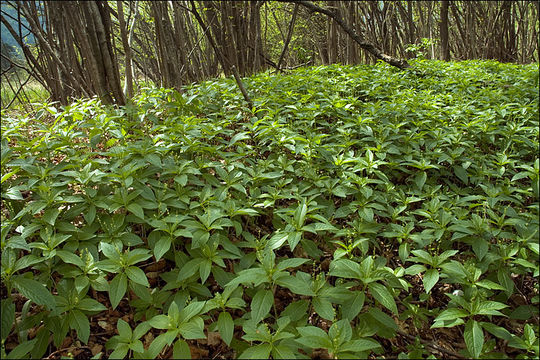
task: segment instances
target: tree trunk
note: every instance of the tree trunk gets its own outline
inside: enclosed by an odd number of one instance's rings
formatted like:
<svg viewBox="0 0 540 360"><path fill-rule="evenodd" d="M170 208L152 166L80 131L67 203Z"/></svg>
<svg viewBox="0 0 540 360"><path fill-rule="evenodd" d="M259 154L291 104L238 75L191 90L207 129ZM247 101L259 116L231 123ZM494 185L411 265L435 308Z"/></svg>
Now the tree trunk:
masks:
<svg viewBox="0 0 540 360"><path fill-rule="evenodd" d="M449 4L448 0L441 0L441 7L440 14L441 12L440 27L441 49L441 59L445 61L450 61L450 54L448 42L449 38L448 27L448 12Z"/></svg>
<svg viewBox="0 0 540 360"><path fill-rule="evenodd" d="M293 12L289 26L286 40L284 44L284 46L279 58L277 65L278 70L282 69L281 68L281 65L288 47L290 40L291 40L295 22L298 11L299 5L295 4Z"/></svg>
<svg viewBox="0 0 540 360"><path fill-rule="evenodd" d="M119 22L122 41L123 46L125 54L125 85L123 91L124 95L130 100L133 96L132 67L131 62L132 64L131 55L131 51L128 39L128 31L124 17L123 6L123 2L119 0L117 2L118 14L118 18Z"/></svg>

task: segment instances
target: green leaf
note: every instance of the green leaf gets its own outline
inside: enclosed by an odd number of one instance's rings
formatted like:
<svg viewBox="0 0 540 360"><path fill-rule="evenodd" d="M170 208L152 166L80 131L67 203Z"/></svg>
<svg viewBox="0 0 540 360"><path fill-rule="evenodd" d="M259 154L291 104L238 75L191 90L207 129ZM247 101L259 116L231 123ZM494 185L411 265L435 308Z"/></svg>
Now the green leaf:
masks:
<svg viewBox="0 0 540 360"><path fill-rule="evenodd" d="M362 309L364 304L365 298L365 294L360 291L354 291L352 297L341 306L342 313L343 317L353 321Z"/></svg>
<svg viewBox="0 0 540 360"><path fill-rule="evenodd" d="M70 325L77 333L78 338L84 343L88 343L88 341L90 334L90 324L87 316L78 310L72 310L70 319L71 321Z"/></svg>
<svg viewBox="0 0 540 360"><path fill-rule="evenodd" d="M266 280L267 278L266 272L261 268L253 268L240 271L236 277L226 284L226 287L234 287L242 283L254 283Z"/></svg>
<svg viewBox="0 0 540 360"><path fill-rule="evenodd" d="M352 328L349 319L343 319L333 323L328 332L328 337L334 341L334 343L336 340L339 345L350 340L352 336Z"/></svg>
<svg viewBox="0 0 540 360"><path fill-rule="evenodd" d="M438 256L438 265L442 264L442 263L452 256L453 256L459 252L458 250L447 250Z"/></svg>
<svg viewBox="0 0 540 360"><path fill-rule="evenodd" d="M88 210L85 214L84 212L83 215L88 225L90 225L94 222L96 214L96 208L94 205L90 205L88 208Z"/></svg>
<svg viewBox="0 0 540 360"><path fill-rule="evenodd" d="M141 238L137 235L133 233L123 233L120 238L125 245L131 247L132 247L139 245L144 243L143 242Z"/></svg>
<svg viewBox="0 0 540 360"><path fill-rule="evenodd" d="M302 337L306 337L310 336L311 337L317 337L327 339L329 339L328 335L325 331L318 327L312 326L307 326L305 327L297 327L298 332L299 332Z"/></svg>
<svg viewBox="0 0 540 360"><path fill-rule="evenodd" d="M426 267L424 265L416 264L405 269L405 273L408 275L416 275L424 271L426 271Z"/></svg>
<svg viewBox="0 0 540 360"><path fill-rule="evenodd" d="M439 273L437 269L429 269L424 273L423 280L424 289L428 294L433 287L438 281L439 279Z"/></svg>
<svg viewBox="0 0 540 360"><path fill-rule="evenodd" d="M292 349L285 345L284 346L284 342L282 342L278 345L274 345L272 349L272 355L273 359L296 359L295 352L298 349L290 350Z"/></svg>
<svg viewBox="0 0 540 360"><path fill-rule="evenodd" d="M297 245L300 241L303 233L300 231L296 231L289 233L289 234L287 238L288 243L291 250L292 251L294 250Z"/></svg>
<svg viewBox="0 0 540 360"><path fill-rule="evenodd" d="M129 351L129 347L127 343L119 343L115 348L113 352L109 355L109 359L124 359Z"/></svg>
<svg viewBox="0 0 540 360"><path fill-rule="evenodd" d="M434 321L446 321L469 316L469 314L466 310L458 308L450 308L443 311L436 317Z"/></svg>
<svg viewBox="0 0 540 360"><path fill-rule="evenodd" d="M377 283L368 283L368 287L372 296L381 304L391 311L396 314L398 313L396 304L393 296L384 285Z"/></svg>
<svg viewBox="0 0 540 360"><path fill-rule="evenodd" d="M271 351L272 349L272 345L268 344L261 344L251 347L247 348L239 357L239 359L268 359Z"/></svg>
<svg viewBox="0 0 540 360"><path fill-rule="evenodd" d="M504 316L503 314L498 311L507 307L509 306L502 303L493 301L482 301L477 307L475 310L474 314L477 315L491 315Z"/></svg>
<svg viewBox="0 0 540 360"><path fill-rule="evenodd" d="M525 171L523 171L521 172L516 174L512 177L511 181L512 183L517 180L523 179L524 178L529 177L529 172Z"/></svg>
<svg viewBox="0 0 540 360"><path fill-rule="evenodd" d="M120 318L119 318L117 322L117 327L119 335L121 338L127 340L127 341L131 341L132 335L132 330L130 326L127 322Z"/></svg>
<svg viewBox="0 0 540 360"><path fill-rule="evenodd" d="M227 312L221 312L218 318L217 326L220 334L224 342L229 346L234 334L234 323L231 314Z"/></svg>
<svg viewBox="0 0 540 360"><path fill-rule="evenodd" d="M206 337L203 331L204 329L204 323L201 317L195 317L187 323L183 323L178 326L178 330L184 339L202 339Z"/></svg>
<svg viewBox="0 0 540 360"><path fill-rule="evenodd" d="M433 257L427 252L423 250L412 250L411 253L418 257L413 259L415 260L425 264L434 265L433 262Z"/></svg>
<svg viewBox="0 0 540 360"><path fill-rule="evenodd" d="M39 257L34 255L25 255L16 261L15 265L13 268L12 272L16 272L24 269L33 265L44 261L43 257Z"/></svg>
<svg viewBox="0 0 540 360"><path fill-rule="evenodd" d="M212 260L208 259L205 260L204 259L200 265L199 270L200 279L202 284L203 282L203 285L208 278L212 268Z"/></svg>
<svg viewBox="0 0 540 360"><path fill-rule="evenodd" d="M201 313L206 303L205 301L193 301L183 308L180 312L179 316L179 320L180 322L184 322L188 321L195 316Z"/></svg>
<svg viewBox="0 0 540 360"><path fill-rule="evenodd" d="M195 274L199 268L199 267L203 260L202 258L196 258L189 261L180 269L177 280L180 281L187 279Z"/></svg>
<svg viewBox="0 0 540 360"><path fill-rule="evenodd" d="M145 220L143 208L138 204L136 203L132 203L128 205L127 206L127 210L128 210L138 217Z"/></svg>
<svg viewBox="0 0 540 360"><path fill-rule="evenodd" d="M281 317L285 317L285 316L289 317L292 322L294 322L300 319L307 314L307 311L309 306L309 302L306 300L301 300L290 303L280 315Z"/></svg>
<svg viewBox="0 0 540 360"><path fill-rule="evenodd" d="M463 265L455 260L451 260L450 262L440 265L443 270L443 271L449 278L454 280L458 282L465 281L463 280L467 278L467 273Z"/></svg>
<svg viewBox="0 0 540 360"><path fill-rule="evenodd" d="M165 236L163 236L156 242L153 250L156 261L160 261L159 260L170 248L172 241L171 242L171 237Z"/></svg>
<svg viewBox="0 0 540 360"><path fill-rule="evenodd" d="M10 333L14 323L15 317L15 305L10 298L1 300L1 337L2 341L6 339Z"/></svg>
<svg viewBox="0 0 540 360"><path fill-rule="evenodd" d="M337 260L331 261L329 275L341 277L346 278L361 279L362 276L360 272L360 264L351 260L345 259L341 259Z"/></svg>
<svg viewBox="0 0 540 360"><path fill-rule="evenodd" d="M286 259L279 262L275 267L279 270L283 270L289 268L297 267L309 261L309 259L295 258L289 258L291 259Z"/></svg>
<svg viewBox="0 0 540 360"><path fill-rule="evenodd" d="M55 302L54 298L47 288L37 281L20 276L12 277L13 285L21 294L35 303L41 305L43 305L52 310L54 309Z"/></svg>
<svg viewBox="0 0 540 360"><path fill-rule="evenodd" d="M499 268L498 272L497 273L497 279L498 277L499 284L505 288L505 292L507 296L511 296L513 294L514 288L514 283L511 277L510 276L509 271L505 268Z"/></svg>
<svg viewBox="0 0 540 360"><path fill-rule="evenodd" d="M30 354L32 359L41 359L47 350L50 342L50 333L49 329L43 327L39 329L36 335L36 343L34 343L34 348Z"/></svg>
<svg viewBox="0 0 540 360"><path fill-rule="evenodd" d="M110 283L109 288L109 296L112 308L115 309L125 294L127 289L127 277L125 273L121 273L116 275Z"/></svg>
<svg viewBox="0 0 540 360"><path fill-rule="evenodd" d="M299 227L303 226L307 212L308 208L305 200L304 199L296 210L294 214L294 218L295 222L298 226Z"/></svg>
<svg viewBox="0 0 540 360"><path fill-rule="evenodd" d="M486 330L493 335L499 338L504 340L509 341L513 338L513 336L509 331L502 327L496 325L492 323L485 322L481 322L480 325Z"/></svg>
<svg viewBox="0 0 540 360"><path fill-rule="evenodd" d="M56 219L60 213L60 210L56 209L49 209L44 212L43 216L43 220L52 226L54 226Z"/></svg>
<svg viewBox="0 0 540 360"><path fill-rule="evenodd" d="M104 305L97 301L93 299L89 298L84 298L78 302L77 307L79 310L86 311L93 311L91 312L99 311L103 311L108 309L104 306Z"/></svg>
<svg viewBox="0 0 540 360"><path fill-rule="evenodd" d="M474 283L478 286L483 287L488 289L497 290L506 290L504 287L492 281L485 279Z"/></svg>
<svg viewBox="0 0 540 360"><path fill-rule="evenodd" d="M385 327L393 330L397 330L399 328L398 327L393 318L388 315L378 308L376 307L370 307L368 311L368 314L376 321Z"/></svg>
<svg viewBox="0 0 540 360"><path fill-rule="evenodd" d="M103 254L108 258L114 260L118 260L120 257L119 249L115 246L111 244L102 241L100 244Z"/></svg>
<svg viewBox="0 0 540 360"><path fill-rule="evenodd" d="M146 321L137 325L135 329L133 331L133 336L132 334L133 339L138 339L148 332L151 328L151 325Z"/></svg>
<svg viewBox="0 0 540 360"><path fill-rule="evenodd" d="M135 352L143 354L145 351L143 343L139 340L133 340L129 346L129 348Z"/></svg>
<svg viewBox="0 0 540 360"><path fill-rule="evenodd" d="M481 353L484 342L484 336L483 331L479 324L474 320L470 319L466 324L464 333L464 337L465 343L470 354L474 358L479 358Z"/></svg>
<svg viewBox="0 0 540 360"><path fill-rule="evenodd" d="M134 282L148 287L149 285L146 275L143 270L138 267L134 266L129 266L125 268L125 272L127 276L130 280Z"/></svg>
<svg viewBox="0 0 540 360"><path fill-rule="evenodd" d="M242 132L234 135L229 142L229 144L227 145L231 146L238 141L243 140L251 138L250 137L247 132Z"/></svg>
<svg viewBox="0 0 540 360"><path fill-rule="evenodd" d="M423 172L419 172L415 177L415 183L420 191L423 187L427 178L427 175L425 171L421 171Z"/></svg>
<svg viewBox="0 0 540 360"><path fill-rule="evenodd" d="M151 257L151 254L150 254L148 249L138 248L128 252L125 256L125 264L128 265L133 265L137 263L145 260Z"/></svg>
<svg viewBox="0 0 540 360"><path fill-rule="evenodd" d="M333 320L334 318L335 312L331 302L325 298L319 297L316 297L312 298L312 304L316 313L323 318L329 320Z"/></svg>
<svg viewBox="0 0 540 360"><path fill-rule="evenodd" d="M278 232L269 240L267 245L269 249L274 250L279 248L284 244L287 239L289 235L288 233L280 233Z"/></svg>
<svg viewBox="0 0 540 360"><path fill-rule="evenodd" d="M75 265L82 269L86 266L85 265L82 259L78 256L70 252L63 250L58 250L57 249L56 254L58 256L66 263L74 264Z"/></svg>
<svg viewBox="0 0 540 360"><path fill-rule="evenodd" d="M466 185L468 185L468 179L467 170L462 167L463 166L457 166L457 165L453 167L455 175Z"/></svg>
<svg viewBox="0 0 540 360"><path fill-rule="evenodd" d="M274 302L274 298L272 292L269 290L260 289L255 295L252 300L251 305L251 313L252 319L258 322L262 320L270 311Z"/></svg>
<svg viewBox="0 0 540 360"><path fill-rule="evenodd" d="M188 343L183 340L177 340L173 347L173 358L176 359L191 359L191 353Z"/></svg>
<svg viewBox="0 0 540 360"><path fill-rule="evenodd" d="M311 288L310 283L302 280L297 277L293 276L284 276L275 281L279 286L286 287L294 293L300 295L310 296L314 296L315 294Z"/></svg>
<svg viewBox="0 0 540 360"><path fill-rule="evenodd" d="M472 244L472 248L474 252L478 259L479 260L481 261L488 252L489 250L489 244L485 239L479 238L475 238Z"/></svg>
<svg viewBox="0 0 540 360"><path fill-rule="evenodd" d="M352 340L345 343L339 347L340 352L361 352L370 350L374 350L382 347L377 341L369 339L360 339L358 340Z"/></svg>
<svg viewBox="0 0 540 360"><path fill-rule="evenodd" d="M7 355L6 359L23 359L29 352L33 350L36 342L37 342L37 338L34 338L33 340L27 341L21 343L17 346Z"/></svg>
<svg viewBox="0 0 540 360"><path fill-rule="evenodd" d="M157 358L158 355L162 350L165 345L170 345L176 338L179 332L172 330L174 331L168 331L158 336L153 340L148 349L148 358L152 359Z"/></svg>
<svg viewBox="0 0 540 360"><path fill-rule="evenodd" d="M168 316L164 315L155 315L155 316L151 318L148 322L153 328L160 329L169 329L171 325L171 320Z"/></svg>
<svg viewBox="0 0 540 360"><path fill-rule="evenodd" d="M323 348L330 349L334 346L327 333L323 330L317 327L311 326L305 327L298 327L297 329L301 336L302 337L295 340L301 344L310 348Z"/></svg>
<svg viewBox="0 0 540 360"><path fill-rule="evenodd" d="M530 305L521 305L516 308L509 316L511 319L522 320L527 320L534 316L538 316L539 310L538 312L538 307Z"/></svg>

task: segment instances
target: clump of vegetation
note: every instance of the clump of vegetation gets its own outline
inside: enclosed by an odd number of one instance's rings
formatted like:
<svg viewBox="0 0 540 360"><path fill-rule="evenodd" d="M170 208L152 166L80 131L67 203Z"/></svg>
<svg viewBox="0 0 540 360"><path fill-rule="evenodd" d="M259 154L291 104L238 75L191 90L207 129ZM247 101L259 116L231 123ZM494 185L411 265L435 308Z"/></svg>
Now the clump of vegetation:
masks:
<svg viewBox="0 0 540 360"><path fill-rule="evenodd" d="M416 60L424 75L385 66L315 66L279 76L263 73L244 79L255 108L247 109L233 78L203 82L179 92L149 87L125 107L102 106L98 100L82 100L61 109L47 103L32 117L2 119L1 195L2 355L11 358L39 358L55 354L119 358L211 357L270 358L365 358L371 356L410 358L454 356L481 358L505 357L538 358L539 313L539 173L538 64L519 66L488 61L444 62Z"/></svg>

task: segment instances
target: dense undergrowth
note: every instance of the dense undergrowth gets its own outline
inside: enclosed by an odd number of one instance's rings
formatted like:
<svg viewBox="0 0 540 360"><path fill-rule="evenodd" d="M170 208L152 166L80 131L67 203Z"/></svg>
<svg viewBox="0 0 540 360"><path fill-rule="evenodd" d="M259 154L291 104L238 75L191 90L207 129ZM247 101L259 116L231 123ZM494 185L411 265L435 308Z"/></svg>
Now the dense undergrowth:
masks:
<svg viewBox="0 0 540 360"><path fill-rule="evenodd" d="M104 106L96 100L79 101L62 110L46 104L35 116L21 118L2 117L2 304L2 355L10 358L64 356L106 358L225 357L258 358L475 357L538 358L539 190L538 64L521 66L484 61L452 63L417 61L421 75L384 66L332 66L302 69L287 75L260 74L243 80L254 101L254 109L247 109L233 79L223 79L192 86L182 94L164 89L146 89L131 105L120 109Z"/></svg>

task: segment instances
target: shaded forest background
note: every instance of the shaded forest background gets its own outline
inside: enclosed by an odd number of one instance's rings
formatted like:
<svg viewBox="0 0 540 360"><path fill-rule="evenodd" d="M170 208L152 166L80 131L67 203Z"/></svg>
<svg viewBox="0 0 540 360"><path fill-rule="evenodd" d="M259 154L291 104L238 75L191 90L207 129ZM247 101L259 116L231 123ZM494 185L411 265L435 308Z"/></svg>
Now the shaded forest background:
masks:
<svg viewBox="0 0 540 360"><path fill-rule="evenodd" d="M182 86L210 78L234 74L245 76L269 69L282 72L306 65L373 63L379 59L402 59L398 64L407 65L406 59L419 58L446 60L493 59L503 62L525 63L538 62L538 1L514 1L209 1L1 1L2 43L2 91L9 90L11 97L2 97L2 107L8 107L16 100L20 103L29 102L28 83L39 83L47 92L51 100L66 104L75 98L98 96L105 103L125 104L138 88L151 84L181 90ZM19 46L4 40L6 31Z"/></svg>

